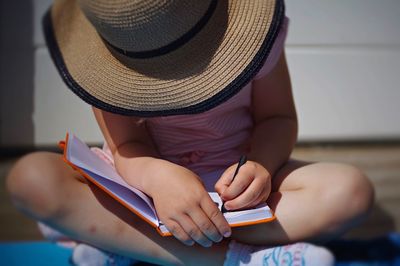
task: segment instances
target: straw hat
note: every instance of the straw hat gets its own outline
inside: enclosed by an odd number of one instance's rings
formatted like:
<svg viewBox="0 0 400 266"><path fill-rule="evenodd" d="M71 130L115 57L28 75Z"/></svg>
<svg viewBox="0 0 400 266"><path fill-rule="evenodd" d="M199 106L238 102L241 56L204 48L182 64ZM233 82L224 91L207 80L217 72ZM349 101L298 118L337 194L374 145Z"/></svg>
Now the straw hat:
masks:
<svg viewBox="0 0 400 266"><path fill-rule="evenodd" d="M254 77L267 57L284 17L284 7L283 0L57 0L44 18L43 24L48 48L58 70L70 89L88 103L98 108L111 112L126 115L134 115L142 117L199 113L210 109L232 97Z"/></svg>

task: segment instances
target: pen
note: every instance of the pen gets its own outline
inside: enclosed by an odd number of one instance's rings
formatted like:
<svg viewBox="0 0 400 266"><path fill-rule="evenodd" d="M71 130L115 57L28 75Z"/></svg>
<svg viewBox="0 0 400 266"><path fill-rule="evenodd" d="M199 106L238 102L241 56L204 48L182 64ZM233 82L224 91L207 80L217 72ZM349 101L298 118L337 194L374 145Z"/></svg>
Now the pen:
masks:
<svg viewBox="0 0 400 266"><path fill-rule="evenodd" d="M247 157L244 155L243 154L240 158L237 166L232 179L231 182L231 184L238 173L241 166L245 164L247 161ZM221 212L224 213L229 211L225 208L224 203L223 201L222 203Z"/></svg>

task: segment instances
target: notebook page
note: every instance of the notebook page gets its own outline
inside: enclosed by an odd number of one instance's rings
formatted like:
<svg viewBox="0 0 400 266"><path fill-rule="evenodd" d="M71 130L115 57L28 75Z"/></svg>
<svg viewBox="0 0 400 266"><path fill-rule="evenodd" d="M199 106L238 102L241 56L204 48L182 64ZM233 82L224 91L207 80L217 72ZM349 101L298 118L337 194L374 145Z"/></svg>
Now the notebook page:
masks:
<svg viewBox="0 0 400 266"><path fill-rule="evenodd" d="M250 209L236 211L228 212L224 213L224 215L227 220L229 224L233 224L245 222L249 222L256 221L273 217L273 214L271 210L267 204L264 203Z"/></svg>
<svg viewBox="0 0 400 266"><path fill-rule="evenodd" d="M153 211L153 213L156 213L154 206L150 198L142 192L126 183L126 181L117 173L113 167L106 163L95 154L90 149L87 145L78 138L72 134L68 134L68 140L67 151L66 155L68 160L75 165L85 170L95 174L118 184L129 189L144 201Z"/></svg>
<svg viewBox="0 0 400 266"><path fill-rule="evenodd" d="M237 223L255 221L272 217L273 216L272 212L266 203L262 203L250 209L236 211L228 212L224 213L224 217L227 219L228 223L233 224ZM217 192L209 192L209 194L211 198L216 204L220 210L221 210L223 202Z"/></svg>
<svg viewBox="0 0 400 266"><path fill-rule="evenodd" d="M159 226L159 222L153 209L148 204L143 201L143 199L129 189L114 182L100 176L85 169L82 169L85 173L89 175L107 190L113 194L119 196L117 197L130 207L129 208L136 210L146 219L157 226Z"/></svg>

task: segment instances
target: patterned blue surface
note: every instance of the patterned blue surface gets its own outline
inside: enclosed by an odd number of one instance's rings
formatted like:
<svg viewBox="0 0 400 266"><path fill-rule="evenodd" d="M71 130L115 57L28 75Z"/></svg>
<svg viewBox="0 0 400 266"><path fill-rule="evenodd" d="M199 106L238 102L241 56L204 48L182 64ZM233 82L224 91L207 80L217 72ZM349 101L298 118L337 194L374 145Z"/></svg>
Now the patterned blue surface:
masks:
<svg viewBox="0 0 400 266"><path fill-rule="evenodd" d="M393 233L386 236L367 240L339 240L331 242L327 247L335 254L336 260L336 266L400 266L400 234ZM15 265L19 266L23 265L30 266L48 266L72 266L69 262L72 250L49 242L6 242L0 244L0 265L14 266ZM271 254L271 256L264 258L264 263L276 262L276 254ZM142 265L149 265L151 264L138 263L137 266ZM290 258L287 258L286 262L290 262ZM276 252L282 252L278 248Z"/></svg>

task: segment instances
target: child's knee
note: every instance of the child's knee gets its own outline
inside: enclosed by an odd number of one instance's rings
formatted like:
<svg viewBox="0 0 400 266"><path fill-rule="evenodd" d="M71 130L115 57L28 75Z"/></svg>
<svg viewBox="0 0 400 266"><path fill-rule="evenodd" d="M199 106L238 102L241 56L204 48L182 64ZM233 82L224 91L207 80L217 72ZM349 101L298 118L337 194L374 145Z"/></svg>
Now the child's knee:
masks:
<svg viewBox="0 0 400 266"><path fill-rule="evenodd" d="M372 184L366 175L356 167L347 166L348 169L345 173L346 181L344 185L347 187L345 190L346 195L343 196L348 200L347 205L348 211L352 213L356 217L360 217L364 216L369 212L372 207L374 200L374 189Z"/></svg>
<svg viewBox="0 0 400 266"><path fill-rule="evenodd" d="M344 223L349 224L359 221L367 215L372 207L374 200L374 190L372 184L362 171L355 167L348 165L336 164L333 166L337 169L332 168L331 177L326 180L330 183L325 187L325 192L327 196L327 202L326 206L333 217L331 217L332 227L340 226Z"/></svg>
<svg viewBox="0 0 400 266"><path fill-rule="evenodd" d="M49 178L49 173L46 169L46 165L51 164L48 160L52 157L48 153L40 152L30 154L26 155L17 161L8 174L6 181L6 186L8 191L15 206L22 211L36 218L43 219L53 215L56 210L54 194L57 192L51 191L54 181Z"/></svg>

